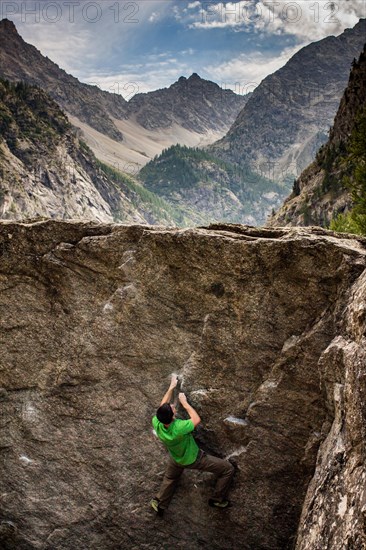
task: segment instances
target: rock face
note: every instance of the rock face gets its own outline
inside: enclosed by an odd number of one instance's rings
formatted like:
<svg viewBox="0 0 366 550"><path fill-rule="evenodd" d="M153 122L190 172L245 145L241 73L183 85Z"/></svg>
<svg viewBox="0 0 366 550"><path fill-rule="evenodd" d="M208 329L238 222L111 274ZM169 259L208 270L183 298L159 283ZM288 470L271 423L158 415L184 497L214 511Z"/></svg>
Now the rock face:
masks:
<svg viewBox="0 0 366 550"><path fill-rule="evenodd" d="M342 335L336 337L322 355L319 363L321 372L321 382L327 393L327 404L334 419L327 437L320 447L315 475L308 489L300 525L296 550L306 550L310 548L339 548L362 549L366 548L366 455L365 451L366 431L366 410L365 406L366 394L366 340L365 308L366 298L366 279L365 272L352 290L343 325Z"/></svg>
<svg viewBox="0 0 366 550"><path fill-rule="evenodd" d="M331 36L307 46L294 55L285 66L263 80L253 93L226 136L212 146L212 152L230 162L249 163L251 168L261 172L268 177L272 174L278 182L299 175L313 160L320 145L326 142L329 128L332 124L349 77L352 60L359 57L365 43L366 29L366 19L361 19L353 29L348 29L338 37Z"/></svg>
<svg viewBox="0 0 366 550"><path fill-rule="evenodd" d="M285 225L318 225L327 227L332 219L351 208L352 202L351 192L345 185L345 181L352 182L354 169L358 162L361 163L361 159L357 159L352 149L352 143L354 139L354 132L358 125L361 115L366 112L366 45L357 62L353 63L348 85L344 93L327 143L319 150L315 160L301 175L295 182L293 191L284 204L272 218L269 223L274 226Z"/></svg>
<svg viewBox="0 0 366 550"><path fill-rule="evenodd" d="M186 548L282 550L293 547L298 529L297 548L365 548L365 354L366 242L315 229L251 229L240 226L217 226L192 230L168 230L138 226L101 225L47 221L28 225L3 222L0 227L1 353L0 368L2 484L0 538L3 549ZM157 518L147 505L161 481L167 455L152 433L151 418L174 370L183 376L183 389L204 420L196 435L203 448L220 456L235 457L240 468L230 495L234 505L223 513L206 506L213 482L208 474L187 472L164 519Z"/></svg>

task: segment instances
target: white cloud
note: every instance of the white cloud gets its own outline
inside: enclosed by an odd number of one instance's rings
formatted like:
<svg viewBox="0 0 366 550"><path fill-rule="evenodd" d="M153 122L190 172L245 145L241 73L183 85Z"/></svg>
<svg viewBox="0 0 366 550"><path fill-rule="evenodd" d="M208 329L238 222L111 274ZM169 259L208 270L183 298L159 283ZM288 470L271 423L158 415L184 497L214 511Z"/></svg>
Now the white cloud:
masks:
<svg viewBox="0 0 366 550"><path fill-rule="evenodd" d="M197 28L206 29L232 27L237 27L245 25L244 11L251 5L242 0L237 2L220 2L216 4L212 3L213 4L206 3L203 9L200 3L194 3L196 7L200 8L196 15L196 21L190 24L190 28Z"/></svg>
<svg viewBox="0 0 366 550"><path fill-rule="evenodd" d="M175 5L172 10L172 14L175 20L180 22L187 18L186 17L185 15L187 11L186 9L182 9L179 6Z"/></svg>
<svg viewBox="0 0 366 550"><path fill-rule="evenodd" d="M69 2L65 0L44 3L24 0L20 2L0 2L0 12L2 16L7 16L14 21L22 37L28 42L34 45L64 69L72 74L79 73L88 66L92 67L95 62L103 63L105 59L108 63L118 47L123 52L146 31L146 27L151 25L152 20L163 19L170 11L174 0L136 0L129 2L122 0L117 0L113 2L87 2L83 0L76 2Z"/></svg>
<svg viewBox="0 0 366 550"><path fill-rule="evenodd" d="M303 39L309 41L315 41L332 34L336 35L340 34L347 28L353 27L361 17L366 17L366 3L362 0L339 0L335 3L328 0L318 0L313 3L306 0L298 0L295 2L286 2L282 0L276 3L265 0L261 0L258 4L258 8L261 13L261 17L257 19L256 28L259 30L264 29L270 33L283 33L296 35L299 39Z"/></svg>
<svg viewBox="0 0 366 550"><path fill-rule="evenodd" d="M198 0L193 2L192 2L188 4L187 8L190 9L194 9L198 7L201 7L201 2Z"/></svg>
<svg viewBox="0 0 366 550"><path fill-rule="evenodd" d="M128 100L138 93L144 93L167 87L168 87L181 76L188 76L194 72L193 68L183 63L178 63L177 59L172 57L163 61L153 61L153 56L149 56L148 61L142 64L130 64L122 66L120 73L110 74L99 72L90 75L78 75L84 82L96 85L102 89L114 93L118 93Z"/></svg>
<svg viewBox="0 0 366 550"><path fill-rule="evenodd" d="M252 30L264 32L271 34L289 34L297 36L301 40L315 41L331 34L340 34L348 27L353 27L361 17L366 17L366 2L362 0L339 0L335 2L327 0L318 0L314 2L307 0L298 0L294 1L286 0L253 0L249 2L245 0L225 2L208 5L197 11L195 21L188 24L192 28L203 29L224 28L228 27L243 30Z"/></svg>
<svg viewBox="0 0 366 550"><path fill-rule="evenodd" d="M272 57L258 53L248 54L242 54L225 64L211 65L205 67L205 73L222 87L231 89L239 94L245 94L254 90L266 76L274 72L286 64L286 62L303 46L298 46L285 49L280 55L274 53Z"/></svg>
<svg viewBox="0 0 366 550"><path fill-rule="evenodd" d="M159 20L159 14L157 12L153 12L150 16L148 20L149 20L149 22L153 23Z"/></svg>

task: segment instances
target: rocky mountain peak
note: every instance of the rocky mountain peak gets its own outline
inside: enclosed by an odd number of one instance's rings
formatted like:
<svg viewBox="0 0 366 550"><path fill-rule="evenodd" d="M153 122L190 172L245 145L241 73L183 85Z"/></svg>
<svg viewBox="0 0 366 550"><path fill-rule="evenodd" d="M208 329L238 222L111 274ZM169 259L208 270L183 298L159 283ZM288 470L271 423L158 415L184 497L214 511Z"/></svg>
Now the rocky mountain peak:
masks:
<svg viewBox="0 0 366 550"><path fill-rule="evenodd" d="M206 89L212 87L217 88L215 89L221 90L219 85L211 81L202 78L196 73L194 73L188 77L181 76L178 80L171 85L170 88L175 89L175 88L182 89L197 87L202 87L202 89Z"/></svg>
<svg viewBox="0 0 366 550"><path fill-rule="evenodd" d="M210 131L227 131L248 99L247 97L238 95L230 90L225 90L213 82L201 78L197 73L193 73L189 78L182 76L168 88L142 94L136 94L128 103L127 116L135 116L138 123L146 129L167 128L177 124L188 130L203 133Z"/></svg>
<svg viewBox="0 0 366 550"><path fill-rule="evenodd" d="M348 28L338 37L341 42L345 40L347 41L349 38L357 34L361 36L366 40L365 36L366 18L360 18L359 22L352 28Z"/></svg>
<svg viewBox="0 0 366 550"><path fill-rule="evenodd" d="M18 32L14 23L10 20L6 18L0 20L0 33L8 33L13 34L19 36Z"/></svg>
<svg viewBox="0 0 366 550"><path fill-rule="evenodd" d="M0 51L0 73L2 77L14 82L21 80L29 84L37 85L46 91L67 113L77 117L91 126L118 141L122 140L122 135L113 122L112 117L122 117L125 113L126 102L122 96L105 92L93 86L81 83L78 79L68 74L55 63L45 56L34 46L25 42L12 22L4 18L0 23L1 46Z"/></svg>

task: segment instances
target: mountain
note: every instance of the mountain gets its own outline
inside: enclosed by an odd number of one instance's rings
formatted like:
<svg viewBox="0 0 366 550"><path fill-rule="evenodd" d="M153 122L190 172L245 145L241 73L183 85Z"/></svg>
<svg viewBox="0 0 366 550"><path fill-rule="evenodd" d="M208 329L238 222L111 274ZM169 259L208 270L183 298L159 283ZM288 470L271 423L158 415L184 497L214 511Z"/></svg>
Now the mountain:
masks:
<svg viewBox="0 0 366 550"><path fill-rule="evenodd" d="M144 94L136 94L128 103L128 117L135 116L137 121L142 127L152 130L159 128L167 129L176 124L185 129L200 133L228 130L235 119L236 114L243 108L249 98L249 94L241 97L230 90L224 90L214 83L201 78L194 72L189 78L181 77L171 87Z"/></svg>
<svg viewBox="0 0 366 550"><path fill-rule="evenodd" d="M5 219L18 219L41 216L63 218L77 218L108 221L173 224L182 219L181 213L145 189L130 177L114 170L98 161L90 150L75 134L66 116L52 99L41 89L21 82L16 84L0 79L0 218Z"/></svg>
<svg viewBox="0 0 366 550"><path fill-rule="evenodd" d="M327 227L340 214L349 212L355 204L357 215L360 201L366 201L366 173L361 173L362 167L366 167L366 46L358 61L353 63L348 85L342 98L327 144L320 149L315 160L301 175L295 182L293 191L282 207L270 220L270 225L319 225ZM346 224L345 229L352 230L352 217L343 220ZM335 229L342 229L341 225L335 225Z"/></svg>
<svg viewBox="0 0 366 550"><path fill-rule="evenodd" d="M137 94L128 103L121 95L102 91L98 87L81 83L39 52L35 47L25 42L18 33L14 24L6 19L0 20L0 76L11 81L22 81L37 85L46 91L65 111L73 125L83 130L85 140L99 159L123 171L135 172L166 147L178 143L191 146L206 145L222 137L228 130L249 97L239 96L228 90L223 90L215 84L205 80L194 74L188 79L181 77L178 81L168 88L144 94Z"/></svg>
<svg viewBox="0 0 366 550"><path fill-rule="evenodd" d="M178 206L185 212L187 217L196 225L224 221L232 223L244 223L250 225L263 224L273 206L282 204L287 192L286 188L266 179L253 172L223 161L204 150L176 145L166 150L158 157L151 161L139 172L138 177L143 186L162 198L174 207Z"/></svg>
<svg viewBox="0 0 366 550"><path fill-rule="evenodd" d="M36 223L0 222L0 317L1 484L0 550L362 550L366 549L365 513L366 477L366 347L366 239L331 233L322 229L294 228L272 229L225 225L184 230L151 227L49 220ZM212 475L190 470L183 474L180 485L162 519L148 505L161 483L169 456L152 431L151 419L169 385L173 371L179 375L183 391L202 419L194 435L202 450L235 462L238 469L228 496L233 505L223 512L207 505L215 484ZM185 419L185 410L178 408L178 416Z"/></svg>
<svg viewBox="0 0 366 550"><path fill-rule="evenodd" d="M303 48L291 58L285 66L263 80L255 90L225 137L210 147L211 153L227 161L244 165L249 164L252 169L280 181L287 181L297 175L314 159L316 151L327 140L329 128L332 123L348 80L352 60L358 57L364 46L366 34L366 19L361 19L354 28L345 30L339 37L331 36Z"/></svg>

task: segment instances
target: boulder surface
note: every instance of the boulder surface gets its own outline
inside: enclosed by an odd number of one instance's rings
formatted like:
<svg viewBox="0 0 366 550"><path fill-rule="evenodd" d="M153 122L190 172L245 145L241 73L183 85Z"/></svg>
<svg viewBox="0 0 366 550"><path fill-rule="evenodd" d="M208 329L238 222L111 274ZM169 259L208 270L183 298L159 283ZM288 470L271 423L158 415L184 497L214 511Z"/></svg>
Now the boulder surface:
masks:
<svg viewBox="0 0 366 550"><path fill-rule="evenodd" d="M0 223L0 371L2 488L1 493L0 542L3 549L163 549L168 548L257 550L366 548L365 436L366 368L365 336L366 312L366 240L314 228L256 229L231 224L184 230L72 222L47 221L23 223ZM151 418L166 390L173 371L181 376L183 389L203 420L195 436L203 449L218 456L236 459L238 469L230 495L232 506L223 512L206 505L214 484L210 474L186 471L165 517L157 517L148 505L162 479L167 455L152 431Z"/></svg>

